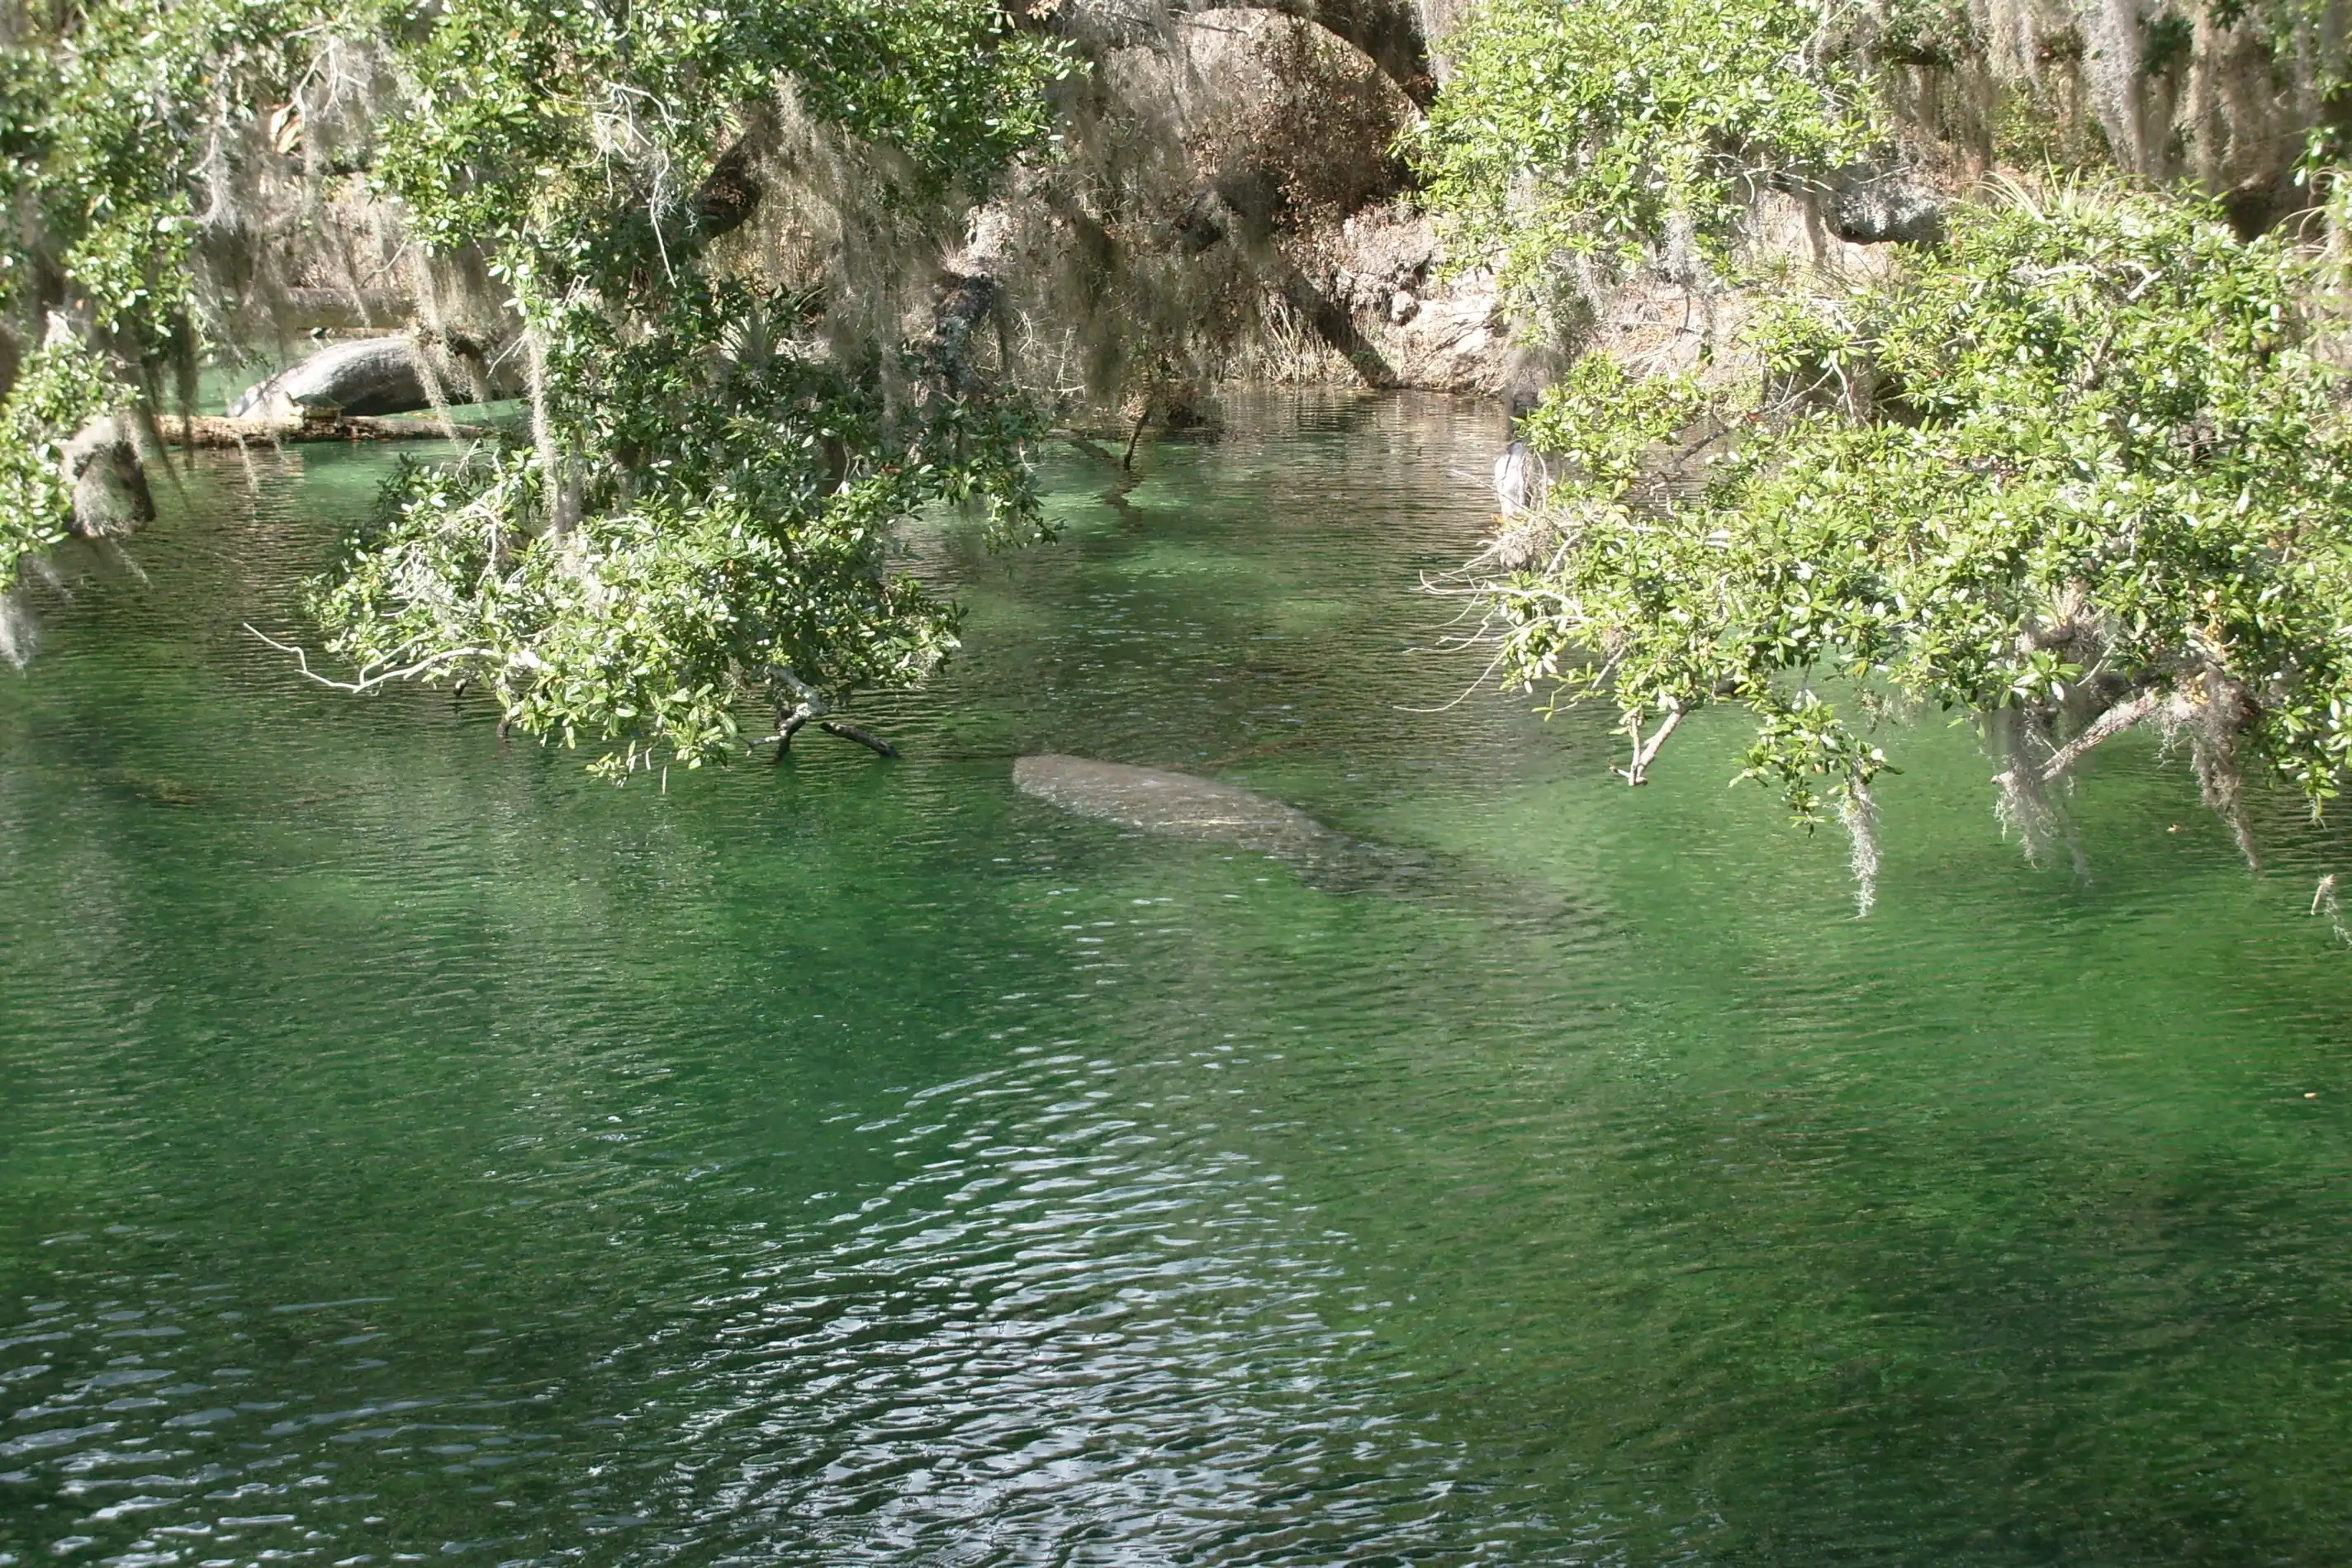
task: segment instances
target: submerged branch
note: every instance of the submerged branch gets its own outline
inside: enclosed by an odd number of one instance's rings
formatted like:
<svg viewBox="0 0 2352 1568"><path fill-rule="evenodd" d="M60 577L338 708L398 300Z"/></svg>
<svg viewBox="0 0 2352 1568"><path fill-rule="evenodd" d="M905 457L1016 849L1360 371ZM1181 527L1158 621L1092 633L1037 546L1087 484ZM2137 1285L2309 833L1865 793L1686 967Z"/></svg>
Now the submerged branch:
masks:
<svg viewBox="0 0 2352 1568"><path fill-rule="evenodd" d="M886 758L898 758L901 754L891 743L857 727L840 720L827 719L819 721L819 727L827 733L859 744Z"/></svg>

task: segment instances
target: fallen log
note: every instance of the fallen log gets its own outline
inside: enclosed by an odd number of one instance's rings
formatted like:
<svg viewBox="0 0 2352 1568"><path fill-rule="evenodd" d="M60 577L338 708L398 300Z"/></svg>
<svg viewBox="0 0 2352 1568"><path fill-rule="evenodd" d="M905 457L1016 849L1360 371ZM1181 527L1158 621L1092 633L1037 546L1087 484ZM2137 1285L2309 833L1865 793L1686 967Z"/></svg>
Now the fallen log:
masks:
<svg viewBox="0 0 2352 1568"><path fill-rule="evenodd" d="M367 416L279 419L204 416L152 420L131 414L106 414L91 421L66 445L59 466L74 486L72 531L85 539L123 536L153 518L156 512L131 421L136 417L147 425L148 436L173 446L228 449L303 443L491 438L499 432L479 425L446 425L437 421Z"/></svg>
<svg viewBox="0 0 2352 1568"><path fill-rule="evenodd" d="M491 427L469 424L448 424L425 419L369 416L281 419L226 416L193 416L184 419L164 418L157 422L158 433L167 444L195 448L235 448L255 444L278 444L489 438L499 434Z"/></svg>

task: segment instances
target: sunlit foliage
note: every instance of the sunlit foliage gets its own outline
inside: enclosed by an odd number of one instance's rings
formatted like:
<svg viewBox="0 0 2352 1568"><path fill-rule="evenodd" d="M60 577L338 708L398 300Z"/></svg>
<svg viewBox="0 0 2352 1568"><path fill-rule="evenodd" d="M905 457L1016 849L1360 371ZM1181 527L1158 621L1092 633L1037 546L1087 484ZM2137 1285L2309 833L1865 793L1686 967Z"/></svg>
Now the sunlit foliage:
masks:
<svg viewBox="0 0 2352 1568"><path fill-rule="evenodd" d="M558 532L539 525L553 509L546 468L528 452L488 450L457 465L410 467L342 571L317 585L312 609L336 633L331 646L374 681L393 672L479 680L520 730L571 744L617 737L623 748L602 765L619 772L661 751L690 767L722 758L739 737L737 715L748 691L791 706L803 683L835 694L919 679L953 646L955 612L912 579L883 570L893 530L908 515L936 502L991 497L1003 528L1022 527L1034 507L1022 447L1032 433L1024 405L940 397L924 409L891 410L874 366L844 367L787 334L790 305L737 286L701 301L703 320L667 319L665 332L598 352L585 401L605 422L591 432L568 418L559 427L603 459L566 468L577 519Z"/></svg>
<svg viewBox="0 0 2352 1568"><path fill-rule="evenodd" d="M1692 247L1688 266L1727 248L1759 189L1775 179L1818 179L1866 154L1874 144L1869 82L1850 57L1824 47L1825 26L1840 0L1485 0L1449 41L1454 68L1414 148L1432 206L1447 219L1465 258L1495 257L1509 287L1540 295L1570 257L1619 268L1664 248Z"/></svg>
<svg viewBox="0 0 2352 1568"><path fill-rule="evenodd" d="M762 0L716 7L674 0L84 0L0 53L0 151L15 225L0 247L0 307L20 345L54 312L114 371L113 402L163 405L166 375L185 393L198 356L232 336L251 246L284 243L332 181L383 204L445 278L488 278L497 358L530 368L529 439L443 470L411 470L315 605L364 685L397 674L473 683L526 731L618 748L618 767L660 751L691 764L717 756L742 700L785 702L918 675L952 643L952 614L887 566L893 528L912 510L943 499L978 503L1012 536L1037 518L1022 453L1034 421L880 310L836 313L709 249L762 195L750 177L764 128L796 116L874 153L868 186L844 193L938 245L952 242L961 212L1048 130L1050 85L1068 68L1061 47L989 0ZM58 494L28 482L0 494L0 549L15 553L55 538L65 521ZM40 460L28 415L0 431L8 473ZM296 218L257 238L251 216L272 204ZM716 200L712 181L731 153L740 166Z"/></svg>
<svg viewBox="0 0 2352 1568"><path fill-rule="evenodd" d="M84 423L105 409L110 391L104 368L79 341L68 337L37 350L22 367L0 406L0 595L12 588L19 561L27 554L54 546L65 538L73 505L73 486L64 468L65 446Z"/></svg>
<svg viewBox="0 0 2352 1568"><path fill-rule="evenodd" d="M1607 359L1589 358L1526 423L1528 439L1560 458L1541 546L1525 569L1484 586L1505 627L1504 664L1517 681L1616 703L1641 755L1685 714L1715 702L1744 705L1759 720L1747 772L1777 785L1807 821L1834 811L1867 837L1870 781L1888 764L1873 725L1892 706L1916 705L1979 716L2001 761L2004 812L2035 846L2058 825L2045 791L2102 739L2151 720L2186 734L2209 803L2232 824L2251 855L2240 780L2267 775L2321 807L2339 791L2352 743L2352 445L2341 376L2322 354L2324 261L2276 237L2242 243L2201 202L2119 188L2014 195L1961 214L1949 246L1911 252L1886 279L1783 298L1748 331L1759 375L1734 391L1633 381ZM1678 457L1696 479L1681 486L1654 479Z"/></svg>

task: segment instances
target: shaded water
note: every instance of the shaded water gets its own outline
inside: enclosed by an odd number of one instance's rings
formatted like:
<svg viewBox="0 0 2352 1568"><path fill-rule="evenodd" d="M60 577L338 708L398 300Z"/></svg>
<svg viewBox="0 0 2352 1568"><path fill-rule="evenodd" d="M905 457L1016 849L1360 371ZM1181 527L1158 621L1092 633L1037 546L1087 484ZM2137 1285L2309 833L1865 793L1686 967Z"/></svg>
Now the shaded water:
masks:
<svg viewBox="0 0 2352 1568"><path fill-rule="evenodd" d="M1840 845L1791 833L1760 791L1728 791L1738 727L1693 725L1640 792L1614 780L1604 716L1537 721L1517 698L1459 695L1476 661L1423 652L1444 607L1411 591L1475 539L1495 417L1432 402L1339 401L1263 409L1260 433L1157 452L1131 495L1082 455L1055 456L1061 543L992 559L950 528L924 533L923 561L971 604L968 654L937 687L861 714L908 750L897 765L814 736L793 760L610 790L436 693L356 700L305 687L237 625L285 626L293 589L381 473L373 455L306 449L293 470L209 470L136 554L43 604L44 656L0 696L0 1561L943 1563L2334 1563L2352 1555L2342 1454L2352 1426L2351 956L2301 911L2342 841L2280 819L2271 871L2248 877L2179 767L2118 746L2083 788L2093 882L2028 869L1993 830L1984 766L1965 736L1931 726L1901 737L1878 912L1854 922ZM1065 814L1012 788L1012 755L1064 751L1223 777L1429 868L1404 891L1322 892L1283 862Z"/></svg>

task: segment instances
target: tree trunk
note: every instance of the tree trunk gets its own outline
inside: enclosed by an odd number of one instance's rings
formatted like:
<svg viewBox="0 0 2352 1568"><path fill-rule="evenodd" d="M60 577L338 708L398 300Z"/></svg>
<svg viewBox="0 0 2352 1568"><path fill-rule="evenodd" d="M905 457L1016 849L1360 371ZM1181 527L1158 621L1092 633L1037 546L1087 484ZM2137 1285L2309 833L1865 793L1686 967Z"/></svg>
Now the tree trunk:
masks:
<svg viewBox="0 0 2352 1568"><path fill-rule="evenodd" d="M73 482L73 532L86 538L121 536L154 518L155 507L126 414L107 414L89 422L66 445L60 462L65 476Z"/></svg>
<svg viewBox="0 0 2352 1568"><path fill-rule="evenodd" d="M985 390L986 382L970 361L971 337L977 327L1000 301L997 276L1008 258L1013 239L1013 222L1001 207L991 205L974 211L970 243L945 265L948 287L934 313L932 329L922 349L930 371L953 396L971 396Z"/></svg>

